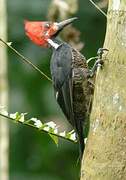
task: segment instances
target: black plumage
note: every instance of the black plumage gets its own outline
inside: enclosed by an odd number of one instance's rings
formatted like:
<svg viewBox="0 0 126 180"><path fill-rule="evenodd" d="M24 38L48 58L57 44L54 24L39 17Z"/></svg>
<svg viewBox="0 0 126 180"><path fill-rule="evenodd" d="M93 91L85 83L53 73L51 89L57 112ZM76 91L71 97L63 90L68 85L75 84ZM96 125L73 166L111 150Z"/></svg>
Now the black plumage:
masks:
<svg viewBox="0 0 126 180"><path fill-rule="evenodd" d="M88 66L86 62L86 59L76 50L72 48L69 44L62 42L58 41L55 42L59 44L59 46L57 49L53 49L53 53L50 66L54 89L56 99L62 110L67 119L71 125L72 125L76 132L78 137L78 140L80 144L80 150L81 156L82 156L84 148L84 143L83 126L88 115L90 106L92 90L92 85L90 82L88 77L89 73Z"/></svg>

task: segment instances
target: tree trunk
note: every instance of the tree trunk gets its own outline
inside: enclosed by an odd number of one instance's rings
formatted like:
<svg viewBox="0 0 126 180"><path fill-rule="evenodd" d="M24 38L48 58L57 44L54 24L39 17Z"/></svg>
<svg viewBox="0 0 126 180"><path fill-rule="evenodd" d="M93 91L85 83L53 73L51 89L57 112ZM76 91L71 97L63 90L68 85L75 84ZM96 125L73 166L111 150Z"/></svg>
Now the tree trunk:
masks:
<svg viewBox="0 0 126 180"><path fill-rule="evenodd" d="M108 16L107 23L107 29L104 46L105 48L110 49L106 57L104 55L104 65L103 69L98 72L96 79L96 83L94 97L93 106L90 121L90 129L87 143L82 162L81 180L122 180L126 179L126 0L109 0Z"/></svg>
<svg viewBox="0 0 126 180"><path fill-rule="evenodd" d="M5 118L0 117L0 180L8 180L8 146L9 142L8 141L9 137L8 132L8 124ZM6 47L1 45L0 46L0 106L3 105L6 107L7 107L8 103L8 91L7 74L7 58ZM0 37L4 39L5 40L7 39L6 30L7 21L6 20L6 0L0 0Z"/></svg>

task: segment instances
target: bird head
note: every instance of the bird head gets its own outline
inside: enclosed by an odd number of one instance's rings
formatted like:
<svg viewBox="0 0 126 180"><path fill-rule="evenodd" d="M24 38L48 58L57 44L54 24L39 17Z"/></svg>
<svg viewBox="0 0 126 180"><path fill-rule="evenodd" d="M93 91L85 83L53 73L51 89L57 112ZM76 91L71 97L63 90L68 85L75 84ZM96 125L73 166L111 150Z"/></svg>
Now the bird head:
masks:
<svg viewBox="0 0 126 180"><path fill-rule="evenodd" d="M75 20L78 18L75 17L73 18L71 18L58 23L56 22L39 21L25 21L25 30L26 34L30 39L32 42L40 46L44 47L48 47L48 39L51 39L57 36L60 31L65 27L70 24Z"/></svg>

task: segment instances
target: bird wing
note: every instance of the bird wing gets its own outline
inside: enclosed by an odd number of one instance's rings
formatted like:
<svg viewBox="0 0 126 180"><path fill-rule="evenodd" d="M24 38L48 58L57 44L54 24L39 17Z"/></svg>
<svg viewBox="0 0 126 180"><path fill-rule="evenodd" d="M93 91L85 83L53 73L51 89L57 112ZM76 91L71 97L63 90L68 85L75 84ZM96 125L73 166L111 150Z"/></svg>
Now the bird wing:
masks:
<svg viewBox="0 0 126 180"><path fill-rule="evenodd" d="M72 52L71 48L68 44L64 43L62 43L57 50L54 50L53 55L51 61L51 71L53 83L55 94L56 99L66 117L70 123L74 126L73 109L73 92L72 73Z"/></svg>

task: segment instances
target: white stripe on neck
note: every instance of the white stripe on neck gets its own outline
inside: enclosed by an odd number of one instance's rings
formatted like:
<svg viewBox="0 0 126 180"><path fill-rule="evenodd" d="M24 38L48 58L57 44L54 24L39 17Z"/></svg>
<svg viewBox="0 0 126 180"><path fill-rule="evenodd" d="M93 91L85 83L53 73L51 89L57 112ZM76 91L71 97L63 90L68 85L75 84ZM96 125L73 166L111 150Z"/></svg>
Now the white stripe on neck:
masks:
<svg viewBox="0 0 126 180"><path fill-rule="evenodd" d="M59 45L60 44L55 43L53 40L49 39L47 41L54 49L58 49Z"/></svg>

